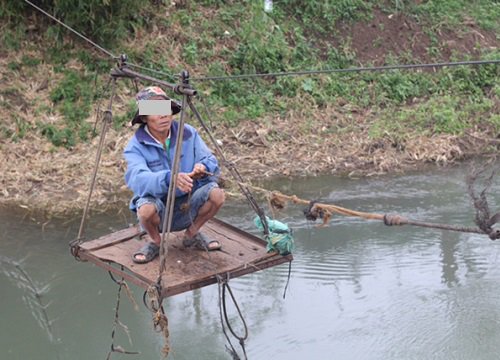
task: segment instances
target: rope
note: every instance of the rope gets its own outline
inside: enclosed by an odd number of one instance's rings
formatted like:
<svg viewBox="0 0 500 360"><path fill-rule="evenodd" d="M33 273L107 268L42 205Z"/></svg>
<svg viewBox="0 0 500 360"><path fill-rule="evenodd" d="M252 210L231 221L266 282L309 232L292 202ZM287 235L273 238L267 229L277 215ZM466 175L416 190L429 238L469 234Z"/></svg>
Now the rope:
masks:
<svg viewBox="0 0 500 360"><path fill-rule="evenodd" d="M209 137L211 142L215 149L217 154L231 174L237 183L242 193L246 198L250 206L259 217L263 225L264 229L264 235L268 236L269 232L269 228L265 214L263 209L259 206L248 187L245 184L243 179L241 175L233 163L228 161L223 152L221 148L213 136L211 132L204 122L200 114L192 102L191 98L188 98L188 104L198 120L200 124L206 132ZM206 114L210 122L210 116L208 110L206 110Z"/></svg>
<svg viewBox="0 0 500 360"><path fill-rule="evenodd" d="M78 260L78 254L79 246L82 242L84 230L86 223L88 212L90 207L90 203L92 195L95 185L100 162L101 157L104 146L106 133L109 125L112 120L112 104L114 96L115 96L116 80L117 79L113 78L111 95L108 107L104 114L104 116L100 138L96 156L94 169L89 191L86 203L82 217L78 234L76 239L70 242L70 250L73 256Z"/></svg>
<svg viewBox="0 0 500 360"><path fill-rule="evenodd" d="M305 70L301 71L280 72L270 73L243 74L239 75L217 76L195 77L191 80L198 81L215 81L238 80L258 78L271 77L294 76L339 73L364 72L367 71L382 71L403 69L427 68L460 66L467 65L475 65L496 64L500 63L500 60L478 60L476 61L442 62L440 63L412 64L404 64L369 67L356 67L344 69Z"/></svg>
<svg viewBox="0 0 500 360"><path fill-rule="evenodd" d="M326 225L330 218L333 212L344 216L359 217L368 220L376 220L383 221L385 225L389 226L402 225L410 225L429 228L469 233L473 233L487 235L493 240L500 239L500 230L494 229L489 233L477 227L470 227L437 223L426 222L409 219L403 216L396 214L380 214L357 211L331 204L322 203L301 199L295 195L286 195L278 191L271 191L261 188L255 186L247 185L253 189L271 196L271 204L278 209L283 209L285 201L290 201L296 204L307 205L308 209L305 211L306 219L315 220L319 217L324 220L322 226Z"/></svg>
<svg viewBox="0 0 500 360"><path fill-rule="evenodd" d="M284 290L283 295L283 299L285 299L287 290L290 282L291 276L292 261L289 262L289 267L288 271L287 280Z"/></svg>
<svg viewBox="0 0 500 360"><path fill-rule="evenodd" d="M168 323L168 319L161 304L162 300L160 296L160 288L152 284L145 292L143 296L143 301L147 309L149 309L153 314L153 327L156 332L162 333L165 343L162 349L162 352L165 358L167 357L170 352L169 333Z"/></svg>
<svg viewBox="0 0 500 360"><path fill-rule="evenodd" d="M180 160L182 153L182 147L184 132L185 114L186 105L189 97L184 93L181 108L181 113L178 128L173 166L171 173L170 184L168 190L165 208L166 213L163 214L162 234L160 246L160 269L157 283L160 288L160 297L161 295L161 285L162 276L166 268L166 259L168 251L168 241L171 230L175 200L175 195L177 184L177 178L179 171ZM184 86L188 86L188 74L184 72L183 80Z"/></svg>
<svg viewBox="0 0 500 360"><path fill-rule="evenodd" d="M115 336L116 330L118 324L123 328L129 337L129 341L131 342L127 327L119 321L119 312L121 297L121 291L123 286L128 290L128 286L123 278L119 281L114 278L111 272L108 272L111 278L118 286L117 300L115 308L115 313L113 325L112 329L110 350L107 355L106 360L110 360L112 353L118 353L131 355L135 355L140 354L140 352L126 351L120 346L114 344L115 340ZM121 265L121 269L123 272L124 267Z"/></svg>
<svg viewBox="0 0 500 360"><path fill-rule="evenodd" d="M226 329L224 325L224 320L222 306L222 280L220 276L217 276L218 286L218 303L219 313L221 325L222 330L225 337L230 346L230 349L226 344L226 348L231 355L233 359L234 360L240 360L240 358L229 337L227 333Z"/></svg>
<svg viewBox="0 0 500 360"><path fill-rule="evenodd" d="M229 337L226 331L226 326L233 336L238 340L243 352L244 359L247 359L247 356L245 346L245 341L248 336L248 329L244 318L234 295L228 283L229 279L227 276L224 280L221 276L217 275L218 286L219 300L218 304L220 316L222 330L231 348L232 349L227 348L231 355L232 355L233 359L240 360L240 358ZM235 332L230 323L227 312L226 299L226 294L225 296L226 287L229 292L232 301L235 307L242 322L244 330L244 335L240 336Z"/></svg>
<svg viewBox="0 0 500 360"><path fill-rule="evenodd" d="M150 286L144 294L143 301L146 306L153 314L153 326L156 331L162 333L165 339L165 343L162 352L166 358L170 351L169 338L168 319L164 311L162 304L163 299L162 282L162 277L166 270L166 263L168 251L168 242L171 231L175 201L175 195L177 184L177 178L182 150L182 145L184 133L184 128L187 99L188 95L184 94L181 107L181 114L178 127L178 133L176 139L175 155L171 172L171 177L166 199L165 210L162 221L162 230L159 255L160 259L159 273L156 284ZM188 74L183 72L183 85L188 87ZM148 305L146 297L150 297Z"/></svg>

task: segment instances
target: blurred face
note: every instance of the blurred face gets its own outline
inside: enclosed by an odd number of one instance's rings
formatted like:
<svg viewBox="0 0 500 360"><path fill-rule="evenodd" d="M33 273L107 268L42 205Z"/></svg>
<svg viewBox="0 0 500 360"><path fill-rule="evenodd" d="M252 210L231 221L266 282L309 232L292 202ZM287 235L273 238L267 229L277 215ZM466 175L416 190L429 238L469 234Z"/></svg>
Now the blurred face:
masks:
<svg viewBox="0 0 500 360"><path fill-rule="evenodd" d="M167 135L169 132L174 116L175 115L147 115L144 119L150 131L154 133L159 133ZM154 96L151 100L163 100L163 97L159 96L159 97Z"/></svg>

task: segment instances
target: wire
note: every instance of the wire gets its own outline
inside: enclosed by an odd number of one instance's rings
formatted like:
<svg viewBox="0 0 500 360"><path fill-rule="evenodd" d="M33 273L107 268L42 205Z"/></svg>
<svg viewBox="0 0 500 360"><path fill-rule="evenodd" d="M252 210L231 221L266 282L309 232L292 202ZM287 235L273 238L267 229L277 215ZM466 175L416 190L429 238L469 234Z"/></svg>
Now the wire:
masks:
<svg viewBox="0 0 500 360"><path fill-rule="evenodd" d="M69 30L95 47L105 53L109 56L114 59L118 59L119 58L103 47L91 40L72 28L42 9L28 0L23 0L27 3L36 9L52 19Z"/></svg>
<svg viewBox="0 0 500 360"><path fill-rule="evenodd" d="M172 79L178 79L180 76L176 74L176 75L171 74L160 71L146 67L132 63L127 62L126 64L127 66L136 68L152 72L157 74L164 75Z"/></svg>
<svg viewBox="0 0 500 360"><path fill-rule="evenodd" d="M39 7L28 0L23 0L27 3L36 9L55 21L66 28L98 49L105 53L113 59L119 59L119 55L118 57L106 49L83 35L63 22ZM179 75L174 75L153 69L136 64L127 62L127 66L133 67L166 76L172 79L176 79L179 78Z"/></svg>
<svg viewBox="0 0 500 360"><path fill-rule="evenodd" d="M414 64L405 64L371 67L359 67L343 69L306 70L302 71L247 74L222 76L216 76L196 77L190 79L193 81L214 81L237 80L256 78L289 76L312 75L318 74L341 73L369 71L380 71L400 69L429 68L453 66L472 65L497 64L500 63L500 60L478 60L476 61L444 62L440 63ZM114 59L120 58L109 51L83 35L28 0L24 0L25 2L66 28L95 47ZM127 63L129 66L159 74L167 76L175 79L180 76L174 75L132 63Z"/></svg>
<svg viewBox="0 0 500 360"><path fill-rule="evenodd" d="M268 77L293 76L308 75L321 74L358 72L367 71L380 71L400 69L426 68L443 67L451 66L472 65L499 64L500 60L478 60L476 61L446 62L442 63L414 64L406 64L392 65L373 67L358 67L342 69L307 70L301 71L266 73L247 74L223 76L218 76L196 77L191 78L192 81L214 81L237 80Z"/></svg>

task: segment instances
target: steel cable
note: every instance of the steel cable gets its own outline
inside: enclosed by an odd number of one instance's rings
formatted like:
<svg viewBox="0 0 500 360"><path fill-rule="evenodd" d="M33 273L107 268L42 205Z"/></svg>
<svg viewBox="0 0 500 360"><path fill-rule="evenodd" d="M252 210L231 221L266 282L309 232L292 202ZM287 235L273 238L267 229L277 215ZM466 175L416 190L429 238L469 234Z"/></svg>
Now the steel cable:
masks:
<svg viewBox="0 0 500 360"><path fill-rule="evenodd" d="M42 13L58 23L78 36L95 47L96 48L105 53L109 56L114 59L118 59L120 57L118 57L103 47L88 38L71 27L47 12L30 1L28 0L23 0L27 3Z"/></svg>
<svg viewBox="0 0 500 360"><path fill-rule="evenodd" d="M274 77L291 76L312 75L336 73L365 72L363 71L379 71L424 68L446 67L470 65L477 65L496 64L500 63L500 59L496 60L482 60L470 61L448 62L435 63L417 64L402 64L381 66L369 67L359 67L340 69L308 70L284 72L267 73L245 74L238 75L218 76L194 77L193 76L192 81L214 81L239 80L257 78Z"/></svg>

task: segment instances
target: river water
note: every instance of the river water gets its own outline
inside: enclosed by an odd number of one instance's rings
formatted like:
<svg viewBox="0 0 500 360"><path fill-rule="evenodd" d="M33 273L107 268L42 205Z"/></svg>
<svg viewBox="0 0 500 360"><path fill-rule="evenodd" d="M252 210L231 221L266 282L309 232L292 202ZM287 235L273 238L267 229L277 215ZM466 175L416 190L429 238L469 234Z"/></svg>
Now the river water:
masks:
<svg viewBox="0 0 500 360"><path fill-rule="evenodd" d="M320 228L304 219L301 208L290 206L278 217L293 227L296 243L290 283L285 300L283 294L288 272L287 264L231 280L232 288L248 325L249 335L246 348L249 359L498 359L500 355L500 242L493 242L484 236L410 227L385 227L381 222L334 216L327 227ZM22 212L3 210L0 214L0 359L105 359L110 346L117 287L104 271L90 264L75 261L68 251L68 243L77 233L79 219L53 220L46 223ZM418 220L473 226L474 213L467 194L464 177L467 169L463 166L403 175L364 179L349 179L326 177L274 180L263 185L308 199L315 199L362 211L399 213ZM220 326L217 285L168 298L164 303L169 321L172 351L168 359L230 359ZM128 350L141 351L140 356L113 354L111 359L161 359L162 337L152 329L150 314L142 304L142 290L130 285L139 306L136 312L126 295L122 294L119 319L128 327L132 344L123 330L117 330L115 343ZM86 234L90 239L125 226L132 221L125 206L121 213L92 216ZM225 205L220 218L253 233L252 212L246 204L232 200ZM500 207L500 187L498 176L489 194L490 210L497 212ZM233 308L229 308L236 331L242 332Z"/></svg>

